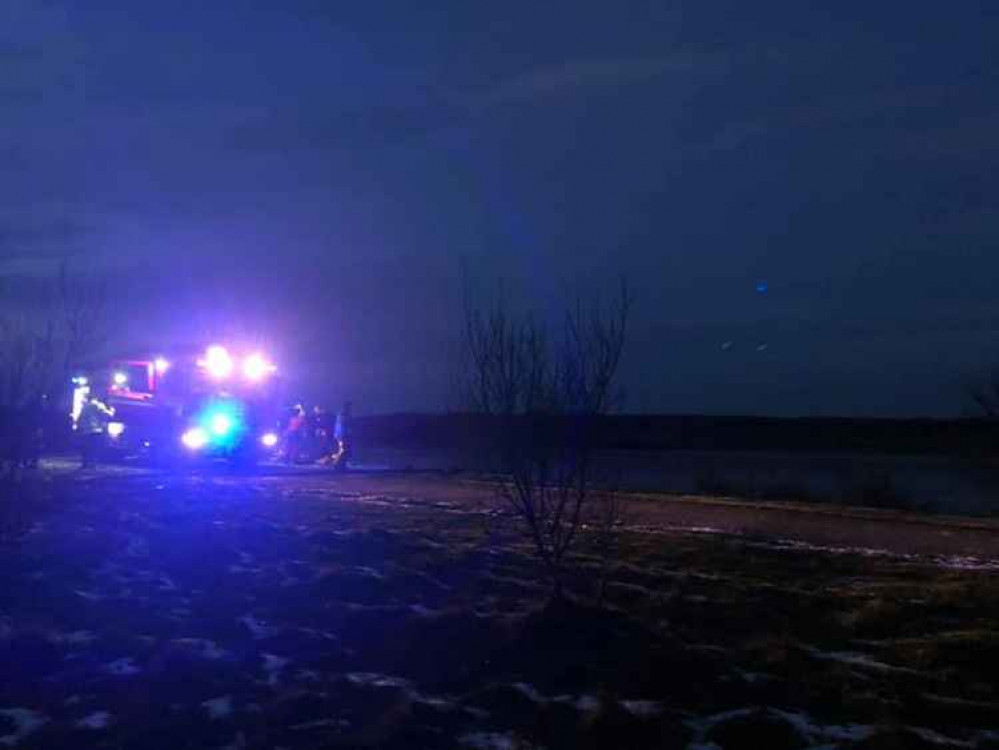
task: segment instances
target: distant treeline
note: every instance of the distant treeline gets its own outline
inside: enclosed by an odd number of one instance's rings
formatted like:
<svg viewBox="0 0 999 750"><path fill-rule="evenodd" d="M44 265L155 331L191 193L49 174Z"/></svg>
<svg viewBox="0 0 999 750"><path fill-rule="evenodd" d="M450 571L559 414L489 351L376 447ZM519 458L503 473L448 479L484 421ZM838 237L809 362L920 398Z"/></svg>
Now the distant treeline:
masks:
<svg viewBox="0 0 999 750"><path fill-rule="evenodd" d="M941 420L927 419L764 418L733 416L620 415L603 418L596 431L600 448L610 450L704 450L806 452L839 452L877 454L908 454L966 456L988 456L999 447L999 422L982 419ZM399 448L467 449L488 444L490 436L499 425L488 417L458 414L442 415L397 414L359 418L356 424L357 437L361 442Z"/></svg>

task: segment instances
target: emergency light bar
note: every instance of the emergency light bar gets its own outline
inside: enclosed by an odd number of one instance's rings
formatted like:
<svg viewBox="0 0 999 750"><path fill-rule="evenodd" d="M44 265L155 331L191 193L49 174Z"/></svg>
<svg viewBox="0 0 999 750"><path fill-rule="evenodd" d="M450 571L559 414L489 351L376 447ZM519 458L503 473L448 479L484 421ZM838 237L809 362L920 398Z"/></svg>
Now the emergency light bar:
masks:
<svg viewBox="0 0 999 750"><path fill-rule="evenodd" d="M232 372L234 366L233 361L229 353L224 347L215 345L208 348L205 355L204 359L200 360L199 364L206 369L211 376L220 379L227 378Z"/></svg>
<svg viewBox="0 0 999 750"><path fill-rule="evenodd" d="M232 355L224 346L214 345L206 349L205 356L197 362L213 379L222 380L229 378L235 370L235 362ZM272 363L262 354L258 352L244 357L241 362L240 372L246 380L256 382L264 379L276 371L276 366Z"/></svg>

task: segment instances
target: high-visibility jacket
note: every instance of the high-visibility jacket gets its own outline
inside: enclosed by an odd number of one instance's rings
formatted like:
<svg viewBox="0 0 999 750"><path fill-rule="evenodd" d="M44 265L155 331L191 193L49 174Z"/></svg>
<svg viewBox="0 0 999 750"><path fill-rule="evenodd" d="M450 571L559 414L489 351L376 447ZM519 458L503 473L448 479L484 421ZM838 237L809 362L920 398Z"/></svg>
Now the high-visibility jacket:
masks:
<svg viewBox="0 0 999 750"><path fill-rule="evenodd" d="M85 434L95 434L105 432L108 421L114 414L113 410L101 402L95 399L91 399L83 407L80 414L78 430Z"/></svg>

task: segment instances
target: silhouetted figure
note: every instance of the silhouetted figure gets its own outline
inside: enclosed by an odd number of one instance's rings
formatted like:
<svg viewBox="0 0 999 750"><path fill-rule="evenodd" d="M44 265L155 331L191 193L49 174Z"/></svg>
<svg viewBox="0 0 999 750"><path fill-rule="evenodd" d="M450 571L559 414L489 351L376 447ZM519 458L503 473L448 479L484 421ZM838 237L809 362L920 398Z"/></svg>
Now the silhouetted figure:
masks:
<svg viewBox="0 0 999 750"><path fill-rule="evenodd" d="M337 416L333 435L336 446L336 457L332 462L337 471L346 471L349 461L352 456L353 441L352 428L352 402L347 401Z"/></svg>
<svg viewBox="0 0 999 750"><path fill-rule="evenodd" d="M106 405L95 396L91 394L81 411L77 428L81 445L82 468L88 468L94 465L100 457L104 445L108 422L114 414L114 410Z"/></svg>
<svg viewBox="0 0 999 750"><path fill-rule="evenodd" d="M298 462L307 430L307 419L304 407L300 404L295 406L285 430L285 448L284 455L286 464L290 465Z"/></svg>

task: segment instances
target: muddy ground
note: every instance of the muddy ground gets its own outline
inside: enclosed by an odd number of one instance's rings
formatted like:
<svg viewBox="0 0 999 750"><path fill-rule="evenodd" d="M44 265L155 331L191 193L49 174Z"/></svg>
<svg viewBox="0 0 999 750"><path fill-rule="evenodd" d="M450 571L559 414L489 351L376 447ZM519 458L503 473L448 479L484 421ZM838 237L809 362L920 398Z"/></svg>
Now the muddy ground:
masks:
<svg viewBox="0 0 999 750"><path fill-rule="evenodd" d="M999 747L999 566L989 555L999 537L997 528L898 517L875 519L786 506L795 527L783 534L774 507L642 498L631 500L602 607L594 603L599 562L590 535L584 535L570 602L547 605L548 588L516 528L493 501L490 486L447 477L380 474L339 477L313 472L240 475L203 470L179 476L127 471L35 477L28 510L7 514L0 552L0 747L47 748L600 748ZM843 545L853 529L879 529L881 546Z"/></svg>

